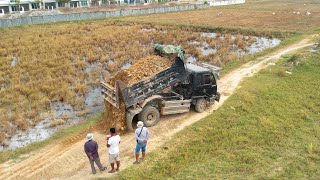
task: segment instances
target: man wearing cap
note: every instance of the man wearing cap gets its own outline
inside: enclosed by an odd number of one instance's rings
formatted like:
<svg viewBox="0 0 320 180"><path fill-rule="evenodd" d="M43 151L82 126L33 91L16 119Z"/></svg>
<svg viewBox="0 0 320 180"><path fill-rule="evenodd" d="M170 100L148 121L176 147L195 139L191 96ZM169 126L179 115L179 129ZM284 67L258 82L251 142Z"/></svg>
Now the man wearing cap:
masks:
<svg viewBox="0 0 320 180"><path fill-rule="evenodd" d="M106 170L106 167L103 167L100 161L99 155L98 152L98 146L97 142L92 140L93 139L93 135L92 133L88 133L86 139L87 137L87 141L84 146L84 150L87 155L89 159L93 175L94 174L96 174L95 166L94 165L94 161L99 168L101 172L102 171Z"/></svg>
<svg viewBox="0 0 320 180"><path fill-rule="evenodd" d="M110 134L107 138L107 146L109 149L109 161L112 169L108 172L110 173L114 173L115 171L114 166L114 162L116 162L117 166L116 172L117 171L119 171L120 161L119 152L120 136L116 134L116 129L114 128L110 128Z"/></svg>
<svg viewBox="0 0 320 180"><path fill-rule="evenodd" d="M135 132L136 141L137 141L135 152L136 160L134 163L134 164L138 164L139 162L139 157L140 149L142 152L142 161L144 160L146 151L146 147L149 136L149 132L147 128L142 126L144 126L144 125L142 121L138 121L137 126L138 127Z"/></svg>

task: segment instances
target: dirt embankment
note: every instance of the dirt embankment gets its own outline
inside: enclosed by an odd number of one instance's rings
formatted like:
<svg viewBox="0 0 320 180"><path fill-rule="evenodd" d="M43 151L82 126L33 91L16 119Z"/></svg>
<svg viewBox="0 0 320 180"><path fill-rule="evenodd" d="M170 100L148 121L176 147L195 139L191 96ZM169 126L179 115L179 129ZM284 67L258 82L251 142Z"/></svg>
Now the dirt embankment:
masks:
<svg viewBox="0 0 320 180"><path fill-rule="evenodd" d="M85 134L82 134L83 139L74 141L70 138L70 143L63 141L49 145L44 148L26 155L22 159L15 161L12 160L0 165L0 179L78 179L103 178L112 176L105 171L94 176L90 174L90 166L88 160L83 151L83 147ZM159 123L154 127L149 128L151 136L149 141L148 150L149 152L158 148L171 138L178 132L187 126L203 118L216 109L220 107L229 96L235 91L239 84L245 77L252 76L261 69L267 66L269 62L275 61L285 54L307 46L311 45L309 37L295 44L270 54L270 56L263 57L257 62L250 62L224 76L219 82L219 90L222 94L221 101L203 113L198 113L192 112L179 115L174 115L163 117ZM122 135L122 141L120 146L121 166L121 170L131 165L134 159L134 151L135 141L133 133ZM94 131L94 138L99 144L99 151L103 165L108 165L108 151L105 143L105 134ZM82 138L73 137L77 140ZM146 162L148 161L148 156Z"/></svg>

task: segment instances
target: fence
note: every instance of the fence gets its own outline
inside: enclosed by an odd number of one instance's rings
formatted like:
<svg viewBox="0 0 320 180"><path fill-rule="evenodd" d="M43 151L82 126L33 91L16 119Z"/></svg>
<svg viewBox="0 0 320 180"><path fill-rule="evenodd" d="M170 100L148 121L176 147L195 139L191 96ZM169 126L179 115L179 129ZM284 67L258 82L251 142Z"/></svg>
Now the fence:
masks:
<svg viewBox="0 0 320 180"><path fill-rule="evenodd" d="M0 22L0 27L9 27L25 25L30 24L40 24L54 22L68 21L81 20L96 19L100 19L112 17L126 16L135 15L142 15L147 14L162 13L188 10L208 8L210 6L207 4L196 4L192 5L177 6L165 7L160 7L144 9L124 9L115 11L97 12L87 12L81 13L63 14L52 15L40 16L31 16L23 17L15 19L1 19Z"/></svg>

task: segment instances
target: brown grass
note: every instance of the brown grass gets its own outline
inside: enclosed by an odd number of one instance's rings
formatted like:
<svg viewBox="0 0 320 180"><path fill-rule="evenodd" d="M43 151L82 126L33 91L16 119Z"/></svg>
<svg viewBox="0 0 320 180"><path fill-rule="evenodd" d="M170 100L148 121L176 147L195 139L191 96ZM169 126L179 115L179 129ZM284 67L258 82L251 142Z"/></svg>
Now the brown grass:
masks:
<svg viewBox="0 0 320 180"><path fill-rule="evenodd" d="M224 6L214 7L207 9L182 12L177 12L158 15L158 14L147 15L142 17L126 17L121 20L126 21L143 22L154 23L188 25L193 25L213 27L238 29L237 28L250 30L271 31L276 31L281 32L285 31L296 32L302 32L311 31L320 26L320 1L316 0L292 0L288 1L282 0L267 0L261 1L251 0L247 0L246 4L230 6ZM222 11L222 17L217 15ZM307 10L312 14L306 15ZM300 12L300 14L295 14L292 12Z"/></svg>
<svg viewBox="0 0 320 180"><path fill-rule="evenodd" d="M54 127L63 125L65 122L65 120L61 119L56 119L52 120L50 124L47 126L51 128Z"/></svg>

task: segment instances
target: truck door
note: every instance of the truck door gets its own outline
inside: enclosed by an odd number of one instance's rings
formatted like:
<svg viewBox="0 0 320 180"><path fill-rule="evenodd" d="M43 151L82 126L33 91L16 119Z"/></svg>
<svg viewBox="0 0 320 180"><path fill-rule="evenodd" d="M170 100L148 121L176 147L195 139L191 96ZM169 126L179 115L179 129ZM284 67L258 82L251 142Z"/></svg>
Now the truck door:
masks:
<svg viewBox="0 0 320 180"><path fill-rule="evenodd" d="M206 73L202 74L197 74L196 78L197 78L196 82L199 82L195 84L195 89L194 96L211 97L215 95L216 95L217 90L217 86L215 80L212 73Z"/></svg>

